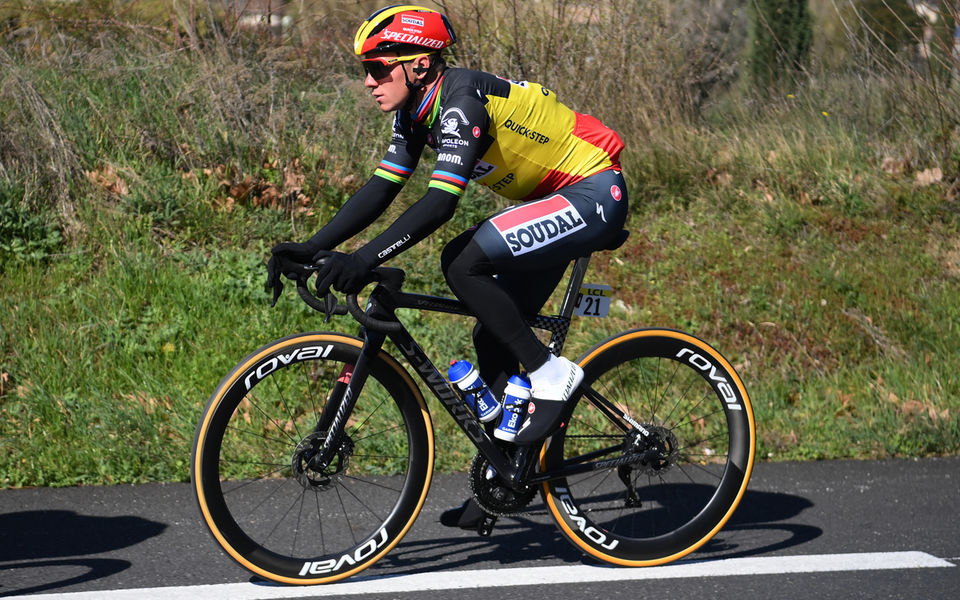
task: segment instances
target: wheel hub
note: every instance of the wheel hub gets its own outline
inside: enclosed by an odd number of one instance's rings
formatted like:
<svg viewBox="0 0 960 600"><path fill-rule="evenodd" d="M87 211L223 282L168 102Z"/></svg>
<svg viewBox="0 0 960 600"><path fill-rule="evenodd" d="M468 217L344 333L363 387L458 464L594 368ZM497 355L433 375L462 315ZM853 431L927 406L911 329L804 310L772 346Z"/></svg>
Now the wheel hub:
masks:
<svg viewBox="0 0 960 600"><path fill-rule="evenodd" d="M323 490L328 489L333 482L346 470L353 452L354 445L351 438L345 435L337 449L329 451L330 456L326 458L319 455L327 436L326 432L315 432L303 438L294 451L291 467L297 481L305 488Z"/></svg>
<svg viewBox="0 0 960 600"><path fill-rule="evenodd" d="M644 428L649 432L649 436L634 432L626 437L624 449L624 455L636 457L636 461L632 464L632 469L646 475L662 474L676 464L679 458L679 442L674 432L660 425L644 424Z"/></svg>

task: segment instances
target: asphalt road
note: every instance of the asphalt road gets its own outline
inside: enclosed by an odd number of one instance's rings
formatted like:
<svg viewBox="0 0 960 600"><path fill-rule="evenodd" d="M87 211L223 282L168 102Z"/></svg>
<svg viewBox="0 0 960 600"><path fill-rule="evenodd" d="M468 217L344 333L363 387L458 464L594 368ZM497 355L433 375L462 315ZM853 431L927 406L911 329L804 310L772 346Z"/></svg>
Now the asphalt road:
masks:
<svg viewBox="0 0 960 600"><path fill-rule="evenodd" d="M673 576L646 580L523 585L523 569L591 564L559 534L538 500L518 519L502 519L489 539L438 525L439 512L462 501L468 488L465 475L436 476L427 504L411 532L395 550L361 576L374 581L415 574L448 575L467 570L474 589L367 594L364 598L508 598L602 597L607 598L893 598L954 599L960 596L960 457L914 461L779 463L759 463L747 494L729 525L702 549L676 565L709 565L724 559L785 559L835 555L917 552L940 560L940 568L895 568L782 573ZM0 596L63 594L67 600L76 592L151 588L249 582L251 575L228 559L204 529L187 484L148 485L0 491ZM516 587L484 588L499 577L515 577ZM317 598L336 598L333 588L312 588ZM203 588L194 597L210 597L215 588Z"/></svg>

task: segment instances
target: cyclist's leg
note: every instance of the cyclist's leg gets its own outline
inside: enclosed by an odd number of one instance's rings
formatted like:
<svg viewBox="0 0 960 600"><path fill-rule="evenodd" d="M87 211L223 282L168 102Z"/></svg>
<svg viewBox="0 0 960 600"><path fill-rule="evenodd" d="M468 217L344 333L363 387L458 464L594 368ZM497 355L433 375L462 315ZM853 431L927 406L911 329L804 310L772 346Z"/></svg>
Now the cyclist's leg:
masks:
<svg viewBox="0 0 960 600"><path fill-rule="evenodd" d="M512 349L531 376L534 402L529 405L528 416L516 440L520 444L536 443L551 433L559 423L564 403L572 394L582 376L580 369L565 359L550 356L546 348L526 325L511 296L502 288L489 292L490 302L482 291L491 287L492 272L500 278L532 278L546 270L555 273L551 289L559 280L566 265L572 260L608 246L620 236L627 212L627 200L623 178L619 172L610 170L595 175L561 190L548 198L509 208L481 224L447 274L452 287L459 296L458 287L471 289L473 298L484 298L485 306L477 308L478 320L504 345Z"/></svg>
<svg viewBox="0 0 960 600"><path fill-rule="evenodd" d="M529 369L544 365L550 354L523 320L521 315L532 315L539 312L561 279L570 261L608 245L621 231L626 215L626 187L619 172L607 171L566 189L563 194L552 196L547 203L522 205L526 213L526 220L515 223L512 230L494 225L489 220L457 237L445 247L442 257L443 272L453 292L479 315L474 339L481 376L499 395L508 377L518 371L517 359ZM479 507L469 500L462 505L447 511L441 516L442 524L470 529L475 528L483 517ZM507 241L513 239L515 247L536 234L543 235L542 247L512 250ZM487 242L479 245L474 238L478 231L486 231L481 238ZM536 228L524 234L515 234L525 226ZM558 211L565 201L572 212ZM546 225L541 221L552 214L554 220ZM547 233L556 233L555 243L548 239ZM493 218L513 212L512 208Z"/></svg>
<svg viewBox="0 0 960 600"><path fill-rule="evenodd" d="M513 350L478 322L474 329L473 340L477 356L477 365L482 377L496 397L502 397L508 378L520 372L520 363ZM509 273L497 275L490 285L495 285L513 299L521 314L532 315L537 314L549 298L564 273L566 265L521 275ZM488 265L489 260L475 247L464 255L464 251L476 231L475 226L447 244L441 256L442 268L457 296L475 294L488 299L489 290L481 284L481 289L474 291L472 283L468 281L464 290L457 282L468 275L460 273L451 274L452 263L456 262L458 268L477 268L481 265ZM440 517L441 524L450 527L475 530L487 517L472 496L461 504L443 512ZM490 424L491 433L494 425Z"/></svg>
<svg viewBox="0 0 960 600"><path fill-rule="evenodd" d="M520 372L520 363L513 350L478 321L473 333L473 340L477 355L478 368L482 377L496 397L501 397L509 377ZM564 266L521 276L510 274L498 274L493 283L506 292L522 314L533 315L539 312L550 296L563 275ZM487 294L486 282L480 281L481 289L473 291L473 280L468 280L464 288L457 282L470 276L464 273L450 273L452 265L456 260L457 268L472 270L489 263L489 259L474 247L465 256L463 252L478 228L474 227L460 235L446 245L441 258L443 272L457 295Z"/></svg>
<svg viewBox="0 0 960 600"><path fill-rule="evenodd" d="M473 339L481 375L494 392L496 397L501 397L510 377L520 372L520 363L510 348L503 345L496 335L492 334L483 324L478 323L474 330ZM505 290L508 295L516 300L518 307L522 315L535 315L539 313L561 280L565 271L565 264L560 266L521 276L502 274L497 277L497 283Z"/></svg>
<svg viewBox="0 0 960 600"><path fill-rule="evenodd" d="M626 193L621 173L611 170L599 173L570 186L547 198L512 207L481 223L477 228L458 237L447 246L442 257L443 270L451 289L477 316L479 321L502 346L508 347L528 371L533 371L544 364L549 357L547 350L525 323L521 304L527 295L540 296L539 290L526 291L539 280L551 283L547 296L559 281L567 264L572 260L603 248L619 235L626 217ZM539 308L546 298L535 297L533 303Z"/></svg>
<svg viewBox="0 0 960 600"><path fill-rule="evenodd" d="M526 324L518 305L519 297L515 295L518 291L505 289L498 280L498 270L482 247L477 243L475 234L456 252L444 252L444 274L452 291L476 316L486 335L492 335L500 347L509 348L511 356L516 358L529 370L541 365L547 359L546 350Z"/></svg>

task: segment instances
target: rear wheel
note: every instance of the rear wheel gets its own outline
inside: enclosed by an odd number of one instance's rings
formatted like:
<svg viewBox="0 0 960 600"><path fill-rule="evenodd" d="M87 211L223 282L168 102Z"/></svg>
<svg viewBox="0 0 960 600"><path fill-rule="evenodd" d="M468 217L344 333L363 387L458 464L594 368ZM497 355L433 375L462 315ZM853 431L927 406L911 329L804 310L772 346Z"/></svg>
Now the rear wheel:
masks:
<svg viewBox="0 0 960 600"><path fill-rule="evenodd" d="M368 567L394 547L413 523L425 500L432 471L434 449L431 423L424 400L404 369L385 352L371 362L370 373L348 420L344 436L326 456L317 456L327 434L321 416L327 403L340 398L363 346L360 340L340 334L300 334L271 343L245 358L218 386L203 413L193 445L192 484L205 523L224 550L241 565L266 578L285 583L314 584L339 580Z"/></svg>
<svg viewBox="0 0 960 600"><path fill-rule="evenodd" d="M607 562L629 566L657 565L675 560L697 549L718 532L731 516L747 487L754 458L755 428L752 410L745 388L732 366L714 348L689 334L665 329L628 331L600 343L579 360L585 374L583 388L590 391L580 397L565 428L553 436L540 455L543 472L584 465L583 473L545 482L543 490L549 508L564 535L590 555Z"/></svg>

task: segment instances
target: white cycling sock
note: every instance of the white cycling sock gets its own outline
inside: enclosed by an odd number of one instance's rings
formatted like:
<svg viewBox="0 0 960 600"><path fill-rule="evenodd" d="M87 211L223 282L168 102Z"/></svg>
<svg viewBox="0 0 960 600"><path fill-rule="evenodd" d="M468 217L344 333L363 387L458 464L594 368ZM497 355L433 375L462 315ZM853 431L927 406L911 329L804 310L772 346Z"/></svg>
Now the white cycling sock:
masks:
<svg viewBox="0 0 960 600"><path fill-rule="evenodd" d="M532 387L538 384L543 385L556 385L564 383L568 376L569 370L567 362L552 354L550 354L546 363L537 369L528 374Z"/></svg>

